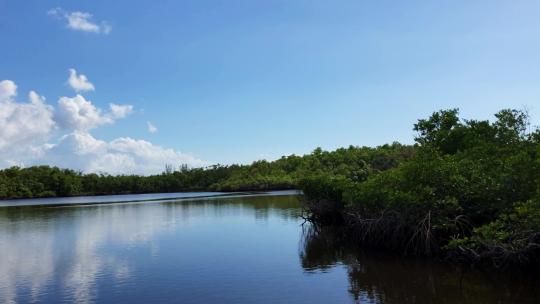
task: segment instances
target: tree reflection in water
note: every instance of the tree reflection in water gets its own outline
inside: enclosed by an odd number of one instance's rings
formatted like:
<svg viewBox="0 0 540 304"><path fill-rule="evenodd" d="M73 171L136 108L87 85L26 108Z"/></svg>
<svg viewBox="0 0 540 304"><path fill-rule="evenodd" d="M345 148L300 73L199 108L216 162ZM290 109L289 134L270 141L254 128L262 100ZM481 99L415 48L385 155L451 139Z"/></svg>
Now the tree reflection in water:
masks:
<svg viewBox="0 0 540 304"><path fill-rule="evenodd" d="M538 279L523 276L486 273L471 270L463 271L445 264L423 259L406 258L386 253L363 250L350 242L344 237L339 228L331 227L320 228L305 224L300 247L300 258L303 269L307 272L324 272L335 266L344 265L347 269L350 294L357 303L458 303L540 303L540 296L537 291L540 286Z"/></svg>

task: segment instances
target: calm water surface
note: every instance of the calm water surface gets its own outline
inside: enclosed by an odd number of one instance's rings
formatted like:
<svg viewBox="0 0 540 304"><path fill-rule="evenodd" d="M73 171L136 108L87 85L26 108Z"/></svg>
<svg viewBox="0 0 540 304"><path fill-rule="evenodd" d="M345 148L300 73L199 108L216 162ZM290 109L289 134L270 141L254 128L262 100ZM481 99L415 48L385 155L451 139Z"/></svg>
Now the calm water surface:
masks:
<svg viewBox="0 0 540 304"><path fill-rule="evenodd" d="M539 281L497 277L469 271L463 275L449 267L434 263L390 257L383 254L365 253L344 245L332 231L315 231L300 218L299 197L294 195L277 195L257 196L184 200L175 201L59 207L0 208L0 303L310 303L539 303Z"/></svg>
<svg viewBox="0 0 540 304"><path fill-rule="evenodd" d="M178 192L176 193L161 193L139 194L112 195L92 196L85 196L50 198L22 199L0 200L0 207L32 206L45 205L50 206L65 205L88 204L110 203L119 202L137 202L161 200L168 200L192 198L230 195L228 193L218 192Z"/></svg>

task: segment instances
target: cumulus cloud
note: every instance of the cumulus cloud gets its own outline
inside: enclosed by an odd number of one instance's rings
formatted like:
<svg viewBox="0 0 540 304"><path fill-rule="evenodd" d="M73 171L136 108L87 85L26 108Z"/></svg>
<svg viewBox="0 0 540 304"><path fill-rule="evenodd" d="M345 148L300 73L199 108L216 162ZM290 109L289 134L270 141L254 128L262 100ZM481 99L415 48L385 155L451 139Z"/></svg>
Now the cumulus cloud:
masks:
<svg viewBox="0 0 540 304"><path fill-rule="evenodd" d="M13 97L15 97L17 93L17 87L15 83L13 81L9 80L4 80L0 82L0 102L4 103L5 102L11 101Z"/></svg>
<svg viewBox="0 0 540 304"><path fill-rule="evenodd" d="M94 138L91 134L83 131L76 131L62 137L58 144L50 147L44 156L51 164L75 169L87 172L106 172L112 174L155 174L163 172L165 164L188 164L195 167L207 165L207 163L190 155L171 149L161 147L144 140L139 140L128 137L121 137L108 142Z"/></svg>
<svg viewBox="0 0 540 304"><path fill-rule="evenodd" d="M147 121L147 126L149 134L150 133L156 133L157 131L157 127L154 126L151 122Z"/></svg>
<svg viewBox="0 0 540 304"><path fill-rule="evenodd" d="M66 11L59 7L51 9L47 13L48 15L56 17L67 21L67 27L73 30L80 31L95 33L101 33L107 35L112 31L112 27L105 21L102 21L98 24L93 21L93 15L87 12L75 11L72 12Z"/></svg>
<svg viewBox="0 0 540 304"><path fill-rule="evenodd" d="M32 90L29 95L30 103L18 103L14 99L17 94L17 87L13 81L8 80L0 81L0 158L5 163L13 165L18 164L21 153L37 156L41 154L43 144L48 140L56 125L53 119L53 108L45 103L45 99Z"/></svg>
<svg viewBox="0 0 540 304"><path fill-rule="evenodd" d="M77 74L77 72L75 69L71 68L69 71L70 75L67 82L70 86L73 89L77 92L90 91L94 91L95 89L94 85L92 84L84 74Z"/></svg>
<svg viewBox="0 0 540 304"><path fill-rule="evenodd" d="M58 102L58 106L55 117L60 126L66 129L85 130L92 129L100 125L113 123L113 121L110 117L101 113L102 111L94 106L91 102L87 100L81 95L78 94L74 97L61 97Z"/></svg>
<svg viewBox="0 0 540 304"><path fill-rule="evenodd" d="M109 104L111 116L114 119L118 119L123 118L127 116L133 112L133 106L131 105L120 105L112 103L110 104Z"/></svg>
<svg viewBox="0 0 540 304"><path fill-rule="evenodd" d="M14 165L25 166L45 164L89 172L104 172L112 174L155 174L163 171L165 164L187 164L192 167L205 166L206 162L185 153L155 145L150 142L129 137L122 137L107 141L95 138L89 131L99 126L109 125L133 112L133 105L109 104L109 111L103 111L80 94L73 97L60 97L56 108L47 104L44 97L31 90L28 96L29 103L16 102L17 86L12 80L0 81L0 168Z"/></svg>
<svg viewBox="0 0 540 304"><path fill-rule="evenodd" d="M133 105L125 105L109 104L110 112L104 113L90 101L85 99L83 95L78 94L73 97L61 97L58 102L58 107L55 116L55 120L58 122L59 126L65 129L84 130L89 130L105 124L111 124L116 120L125 117L131 113L133 109Z"/></svg>

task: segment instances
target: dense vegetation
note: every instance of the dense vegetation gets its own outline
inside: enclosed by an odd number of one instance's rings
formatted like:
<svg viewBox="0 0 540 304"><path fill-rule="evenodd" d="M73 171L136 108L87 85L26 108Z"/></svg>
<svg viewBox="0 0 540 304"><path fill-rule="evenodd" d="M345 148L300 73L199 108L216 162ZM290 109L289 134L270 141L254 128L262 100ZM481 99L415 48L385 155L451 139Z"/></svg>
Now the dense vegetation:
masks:
<svg viewBox="0 0 540 304"><path fill-rule="evenodd" d="M539 265L540 246L540 130L529 127L528 116L524 111L504 110L496 114L495 122L459 119L457 109L435 112L430 118L419 120L414 129L418 134L414 146L395 143L372 148L352 146L329 152L317 148L312 153L302 156L290 155L272 162L258 161L248 165L212 166L205 168L188 168L184 164L176 171L169 165L162 174L150 176L91 174L45 166L25 168L12 167L0 171L0 198L15 198L208 190L221 191L264 190L299 188L304 191L309 218L318 226L341 225L361 244L387 248L417 255L442 255L455 260L485 264L489 263L498 267Z"/></svg>
<svg viewBox="0 0 540 304"><path fill-rule="evenodd" d="M45 166L38 166L26 168L12 167L0 171L0 199L86 195L169 192L206 190L225 191L290 189L298 187L299 181L307 176L317 176L323 174L331 174L337 176L344 176L353 181L363 180L367 175L394 167L405 159L410 158L413 153L414 147L396 143L375 148L363 147L350 147L328 152L316 149L310 154L302 156L291 155L272 162L264 161L256 161L250 165L212 166L205 168L190 168L182 164L176 171L168 164L162 174L149 176L126 175L114 176L103 174L85 174L71 170Z"/></svg>
<svg viewBox="0 0 540 304"><path fill-rule="evenodd" d="M540 130L530 130L527 113L514 110L504 110L497 113L495 121L461 120L456 109L434 113L429 119L420 119L413 129L418 132L414 154L397 167L369 175L364 180L352 180L345 175L325 174L306 178L301 183L308 200L307 206L315 223L322 225L341 224L347 227L359 243L396 250L411 254L428 255L439 254L462 262L486 264L504 268L512 265L529 266L539 266L540 240Z"/></svg>

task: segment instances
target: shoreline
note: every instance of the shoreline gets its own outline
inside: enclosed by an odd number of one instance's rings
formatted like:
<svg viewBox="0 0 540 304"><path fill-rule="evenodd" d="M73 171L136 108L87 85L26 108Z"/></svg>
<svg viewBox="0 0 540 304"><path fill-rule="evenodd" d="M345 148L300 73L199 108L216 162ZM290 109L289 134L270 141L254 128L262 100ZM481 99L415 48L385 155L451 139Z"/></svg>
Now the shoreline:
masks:
<svg viewBox="0 0 540 304"><path fill-rule="evenodd" d="M59 207L74 206L82 206L101 205L134 203L155 202L178 201L214 198L231 198L238 197L261 196L286 195L298 195L302 193L298 190L289 190L255 191L217 192L206 191L202 192L182 192L160 193L121 194L115 195L78 196L64 197L32 198L4 200L0 201L0 209L7 208ZM123 196L130 196L134 197L133 199L117 200L91 200L100 197L118 198ZM183 196L168 196L163 194L196 194L198 193L203 195ZM59 201L57 200L65 201L57 203L47 203L42 201ZM150 198L134 198L138 196L147 196ZM153 196L159 196L160 194L165 196L159 197L150 197ZM7 202L16 204L5 204ZM91 199L86 201L83 199Z"/></svg>

